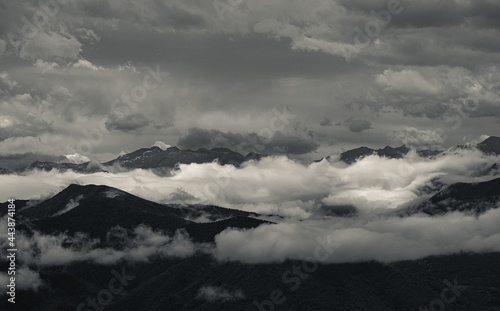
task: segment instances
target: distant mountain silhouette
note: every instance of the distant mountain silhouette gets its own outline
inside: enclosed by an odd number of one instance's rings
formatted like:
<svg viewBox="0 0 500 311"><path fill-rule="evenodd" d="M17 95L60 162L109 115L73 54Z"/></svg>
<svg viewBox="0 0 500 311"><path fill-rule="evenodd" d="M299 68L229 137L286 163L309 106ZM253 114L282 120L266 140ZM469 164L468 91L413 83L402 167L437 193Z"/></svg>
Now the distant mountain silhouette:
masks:
<svg viewBox="0 0 500 311"><path fill-rule="evenodd" d="M197 150L181 150L176 147L171 147L165 150L155 146L148 148L143 148L121 156L105 163L88 162L80 164L66 163L44 162L36 161L29 165L15 170L0 168L0 174L10 174L15 173L22 174L34 170L50 171L54 169L63 172L69 170L82 173L106 172L115 170L118 167L128 170L137 169L152 169L156 171L161 172L175 168L177 164L208 163L215 161L222 165L232 165L238 167L243 163L247 161L254 160L258 161L264 156L251 152L245 156L239 153L226 148L217 148L209 149L201 148ZM364 157L371 155L376 155L393 159L401 158L409 152L411 149L403 145L395 148L388 146L377 150L366 147L361 147L346 151L340 154L340 160L348 164L351 164ZM500 155L500 138L495 136L490 136L489 138L476 145L478 149L487 154ZM417 150L417 154L422 157L428 158L437 156L444 151L439 150ZM457 149L472 148L474 146L456 146Z"/></svg>
<svg viewBox="0 0 500 311"><path fill-rule="evenodd" d="M260 159L260 156L253 153L245 156L226 148L217 148L209 149L201 148L195 151L191 150L181 150L176 147L171 147L165 150L156 147L152 147L138 150L128 154L119 157L111 161L104 163L105 166L111 166L117 164L123 167L132 169L139 168L145 169L158 168L172 168L179 164L204 163L212 162L217 160L219 164L224 165L230 164L238 167L247 160Z"/></svg>
<svg viewBox="0 0 500 311"><path fill-rule="evenodd" d="M143 148L121 156L105 163L88 162L80 164L66 163L44 162L36 161L29 165L15 170L0 169L0 174L21 173L25 173L33 170L50 171L54 169L62 172L72 170L76 172L85 173L106 172L114 170L113 166L118 166L125 169L153 169L162 170L175 168L177 164L208 163L215 161L222 165L232 165L239 167L243 162L251 160L260 160L262 155L251 152L245 156L226 148L217 148L209 149L201 148L195 151L191 150L181 150L176 147L171 147L165 150L155 146L148 148Z"/></svg>

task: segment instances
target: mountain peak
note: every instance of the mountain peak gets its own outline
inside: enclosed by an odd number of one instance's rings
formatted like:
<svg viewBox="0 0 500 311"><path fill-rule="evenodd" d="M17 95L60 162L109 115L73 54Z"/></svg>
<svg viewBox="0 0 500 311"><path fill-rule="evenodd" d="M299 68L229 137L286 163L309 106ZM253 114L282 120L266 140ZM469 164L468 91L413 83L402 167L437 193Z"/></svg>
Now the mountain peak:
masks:
<svg viewBox="0 0 500 311"><path fill-rule="evenodd" d="M500 137L492 136L489 137L482 142L477 145L477 148L486 153L500 155Z"/></svg>
<svg viewBox="0 0 500 311"><path fill-rule="evenodd" d="M402 146L398 147L393 147L387 146L382 149L375 150L364 146L344 152L340 155L340 160L348 164L351 164L357 161L358 159L369 155L376 154L381 157L396 158L401 158L411 150L403 144Z"/></svg>
<svg viewBox="0 0 500 311"><path fill-rule="evenodd" d="M373 149L364 146L354 149L343 152L340 156L340 160L348 164L351 164L357 161L359 158L367 156L375 153L376 151Z"/></svg>

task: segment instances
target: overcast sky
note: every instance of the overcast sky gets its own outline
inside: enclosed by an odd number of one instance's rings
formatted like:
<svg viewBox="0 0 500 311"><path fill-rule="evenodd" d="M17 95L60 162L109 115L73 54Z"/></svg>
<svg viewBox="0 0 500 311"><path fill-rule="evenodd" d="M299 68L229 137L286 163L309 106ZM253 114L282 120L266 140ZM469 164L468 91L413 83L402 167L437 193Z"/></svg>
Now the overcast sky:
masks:
<svg viewBox="0 0 500 311"><path fill-rule="evenodd" d="M57 160L63 155L77 153L104 161L159 141L184 148L227 146L240 152L241 146L254 143L267 145L266 151L315 159L359 145L378 147L404 144L422 149L439 148L476 140L483 135L499 135L500 115L499 81L500 47L500 2L496 0L401 1L393 0L362 1L358 0L183 0L140 0L70 0L34 1L0 0L0 160L29 159Z"/></svg>

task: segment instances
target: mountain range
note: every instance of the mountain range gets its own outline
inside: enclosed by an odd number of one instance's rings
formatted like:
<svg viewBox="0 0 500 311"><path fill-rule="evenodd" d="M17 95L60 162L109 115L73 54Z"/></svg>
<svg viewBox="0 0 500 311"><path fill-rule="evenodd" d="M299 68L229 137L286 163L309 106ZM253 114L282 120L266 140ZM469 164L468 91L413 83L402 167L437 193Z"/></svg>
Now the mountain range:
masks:
<svg viewBox="0 0 500 311"><path fill-rule="evenodd" d="M364 157L371 155L378 155L379 157L396 158L401 158L408 153L411 149L404 145L399 147L395 148L389 146L376 150L366 147L361 147L343 152L340 156L340 160L348 164L351 164ZM500 137L491 136L475 146L474 146L485 153L488 154L500 155ZM417 150L417 154L422 157L432 157L440 154L444 151L438 150L432 150L426 149L424 150ZM470 148L471 146L457 146L457 148Z"/></svg>
<svg viewBox="0 0 500 311"><path fill-rule="evenodd" d="M33 170L50 171L54 169L63 172L69 170L81 173L85 173L106 172L117 169L125 170L140 169L153 169L159 171L173 169L179 164L204 163L208 163L216 161L222 165L232 165L239 167L243 162L251 160L260 160L262 155L251 152L245 156L226 148L217 148L209 149L201 148L197 150L181 150L176 147L171 147L164 150L156 146L148 148L143 148L127 154L122 155L112 160L102 163L92 161L80 164L68 163L44 162L36 161L27 166L12 170L0 168L0 174L25 173Z"/></svg>
<svg viewBox="0 0 500 311"><path fill-rule="evenodd" d="M32 256L41 253L39 247L65 236L59 248L52 246L43 259L55 261L74 258L63 265L29 263L29 268L37 272L44 285L37 290L18 289L17 310L35 311L90 310L107 311L152 310L218 310L332 310L355 311L367 310L396 311L432 310L432 302L441 297L446 280L456 280L467 289L446 306L446 310L475 310L500 311L500 253L462 253L389 263L382 263L368 260L341 264L319 264L315 272L304 275L289 273L306 264L302 261L288 260L273 263L255 264L217 260L209 250L215 247L218 235L228 229L245 230L273 223L268 219L280 219L274 215L264 215L212 205L159 204L106 185L71 185L46 200L16 200L16 232L40 241L37 247L30 250ZM20 174L33 170L70 170L87 173L118 169L128 170L139 168L159 171L173 169L179 164L218 162L222 165L241 166L245 161L260 160L263 155L253 154L243 155L224 148L183 150L173 147L163 150L157 147L136 150L105 163L88 162L81 164L37 162L15 171ZM491 209L500 208L500 181L498 177L487 181L444 185L439 180L422 191L421 199L392 212L388 217L410 217L415 214L434 216L457 212L477 217ZM189 256L151 256L139 262L122 258L111 264L77 258L94 252L103 261L115 255L130 252L128 256L145 256L149 247L167 239L180 239L176 251L182 252L192 244L185 244L185 236L200 249ZM397 148L387 147L376 150L364 147L343 152L339 159L349 165L368 155L399 159L409 152L409 148L402 146ZM109 302L90 308L91 301L98 301L100 294L107 288L116 271L126 271L131 281ZM351 205L333 206L323 205L313 212L320 218L343 217L348 221L358 217L356 207ZM500 155L500 138L493 136L474 146L460 146L456 148L476 148L487 154ZM418 152L421 157L439 156L441 151L424 150ZM484 168L484 174L497 175L497 163ZM276 298L278 289L285 300L271 307L268 302ZM0 216L6 216L8 203L0 203ZM0 310L9 310L6 299L0 299ZM7 271L7 261L0 261L1 271ZM138 237L151 244L136 245ZM81 247L87 247L86 251L70 255Z"/></svg>
<svg viewBox="0 0 500 311"><path fill-rule="evenodd" d="M397 212L401 215L408 215L418 213L424 213L432 216L445 214L451 212L460 212L476 216L481 214L490 209L500 207L500 178L496 178L485 182L467 183L455 183L444 187L429 198L417 204L411 205Z"/></svg>
<svg viewBox="0 0 500 311"><path fill-rule="evenodd" d="M242 163L252 160L259 160L266 155L251 153L244 155L226 148L218 148L208 149L202 148L195 150L181 150L176 147L171 147L164 150L156 146L148 148L143 148L127 154L122 155L112 160L102 163L92 161L80 164L68 163L44 162L36 161L26 167L22 167L14 170L0 168L0 174L22 174L34 170L50 171L54 169L62 172L69 170L82 173L89 173L115 171L117 169L123 170L144 169L152 169L157 172L164 172L173 169L179 164L204 163L209 163L215 161L222 165L232 165L239 167ZM361 147L346 151L340 154L340 160L348 164L351 164L364 157L371 155L378 155L379 157L396 158L401 158L408 153L411 149L404 145L396 148L388 146L377 150L366 147ZM500 155L500 137L491 136L474 147L487 154L491 154ZM439 150L418 150L417 154L422 157L432 157L437 156L444 151ZM459 148L469 148L472 146L456 146ZM332 158L328 155L327 159Z"/></svg>

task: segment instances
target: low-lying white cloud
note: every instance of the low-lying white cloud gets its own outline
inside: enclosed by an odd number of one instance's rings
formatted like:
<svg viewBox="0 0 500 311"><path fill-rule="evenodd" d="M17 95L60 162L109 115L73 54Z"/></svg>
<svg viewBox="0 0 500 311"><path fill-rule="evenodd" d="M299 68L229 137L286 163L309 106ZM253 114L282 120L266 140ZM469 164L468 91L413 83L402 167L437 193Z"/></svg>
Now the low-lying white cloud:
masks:
<svg viewBox="0 0 500 311"><path fill-rule="evenodd" d="M58 266L78 262L86 261L104 265L114 264L121 260L140 262L147 262L152 258L158 257L163 258L183 258L193 255L196 251L204 249L204 245L193 243L186 232L179 229L172 237L163 233L141 225L134 229L132 238L125 235L119 237L122 247L118 249L112 247L98 248L99 239L90 239L84 232L69 236L63 233L56 235L48 235L36 232L30 237L18 232L16 238L18 251L17 258L23 264L42 266ZM8 243L7 236L1 236L0 245L6 250ZM7 221L5 217L0 220L0 228L7 232ZM2 257L1 261L6 260Z"/></svg>
<svg viewBox="0 0 500 311"><path fill-rule="evenodd" d="M252 161L244 163L240 169L230 165L223 166L214 163L179 165L179 169L166 176L160 176L148 170L121 171L117 168L116 173L105 173L83 174L70 171L63 173L34 171L23 176L15 175L0 175L0 186L4 190L0 195L0 201L5 201L10 198L23 199L35 199L46 198L54 195L72 183L84 185L89 184L100 184L115 187L146 199L162 203L213 204L258 213L307 218L319 204L332 205L354 205L360 213L376 210L394 209L423 197L422 189L428 186L432 180L437 179L442 183L447 184L458 182L476 182L489 180L495 178L495 171L484 174L494 163L500 162L500 157L487 155L477 150L452 149L440 156L430 159L421 158L413 151L401 159L381 158L375 155L367 157L351 165L347 165L337 159L326 160L305 165L284 157L267 157L258 162ZM181 188L183 195L178 195Z"/></svg>
<svg viewBox="0 0 500 311"><path fill-rule="evenodd" d="M166 203L211 204L264 214L283 216L272 218L278 224L267 224L251 230L228 229L217 235L214 246L193 243L185 232L179 230L173 237L139 226L130 238L126 237L124 249L96 248L96 242L82 236L70 237L65 235L51 236L36 233L30 238L19 238L20 259L28 264L43 265L58 265L85 260L100 264L112 264L119 260L146 261L155 256L182 257L190 256L199 251L211 254L219 260L230 260L254 263L261 262L280 262L287 259L313 258L318 251L318 237L325 237L333 243L329 247L334 250L323 262L349 262L372 259L386 262L468 251L477 252L500 251L500 209L492 209L477 218L460 213L451 213L437 217L417 215L404 218L390 216L395 209L429 197L435 192L423 190L437 180L443 184L486 181L498 177L498 170L486 173L493 164L499 162L499 156L486 155L475 149L450 149L442 155L429 159L420 158L414 150L401 159L392 159L369 156L351 165L332 159L305 165L284 157L270 157L245 163L239 168L230 165L224 166L214 163L180 165L178 170L166 176L160 176L148 170L136 170L129 172L82 174L73 172L60 173L35 171L24 175L0 175L1 202L13 197L18 199L41 198L58 192L72 183L109 185L153 201ZM316 213L321 206L338 206L356 206L358 212L355 217L346 218L332 217ZM0 230L7 232L4 220L0 225ZM122 191L112 192L108 196L123 195ZM209 216L202 214L200 221L206 221ZM72 239L72 248L64 247Z"/></svg>
<svg viewBox="0 0 500 311"><path fill-rule="evenodd" d="M35 232L30 238L18 231L18 264L41 267L46 266L58 266L85 261L103 265L112 265L121 260L136 262L148 262L153 258L185 258L199 252L211 255L219 261L234 261L252 264L261 263L279 263L289 259L313 261L324 264L369 261L392 262L404 260L413 260L432 255L447 255L462 252L500 252L500 208L495 208L477 217L455 212L440 216L415 215L403 218L379 214L370 216L366 215L352 218L329 217L299 221L293 218L285 218L275 224L264 224L256 228L243 230L228 228L216 236L213 244L204 244L194 243L186 232L180 229L172 237L142 225L129 233L119 227L110 230L109 239L115 246L97 247L99 241L90 239L87 235L80 233L70 237L65 234L47 235ZM6 248L8 240L5 236L0 241L0 247ZM0 223L0 230L6 229L6 221L4 217ZM119 249L113 247L120 244Z"/></svg>
<svg viewBox="0 0 500 311"><path fill-rule="evenodd" d="M10 282L10 278L13 277L15 278L16 290L38 290L44 284L40 277L39 272L32 270L26 266L22 266L17 269L15 275L9 275L4 272L0 272L0 285L3 288L7 288L7 286ZM0 296L6 295L6 291L1 291Z"/></svg>
<svg viewBox="0 0 500 311"><path fill-rule="evenodd" d="M305 260L323 263L339 263L372 260L387 262L417 259L432 255L446 255L461 252L485 252L500 251L500 230L498 226L500 219L500 209L496 208L476 218L459 213L452 213L438 217L432 217L419 215L403 218L396 217L354 218L335 218L317 221L304 221L295 223L285 222L277 224L265 225L249 230L228 229L217 236L214 255L217 259L250 263L282 262L287 259Z"/></svg>

